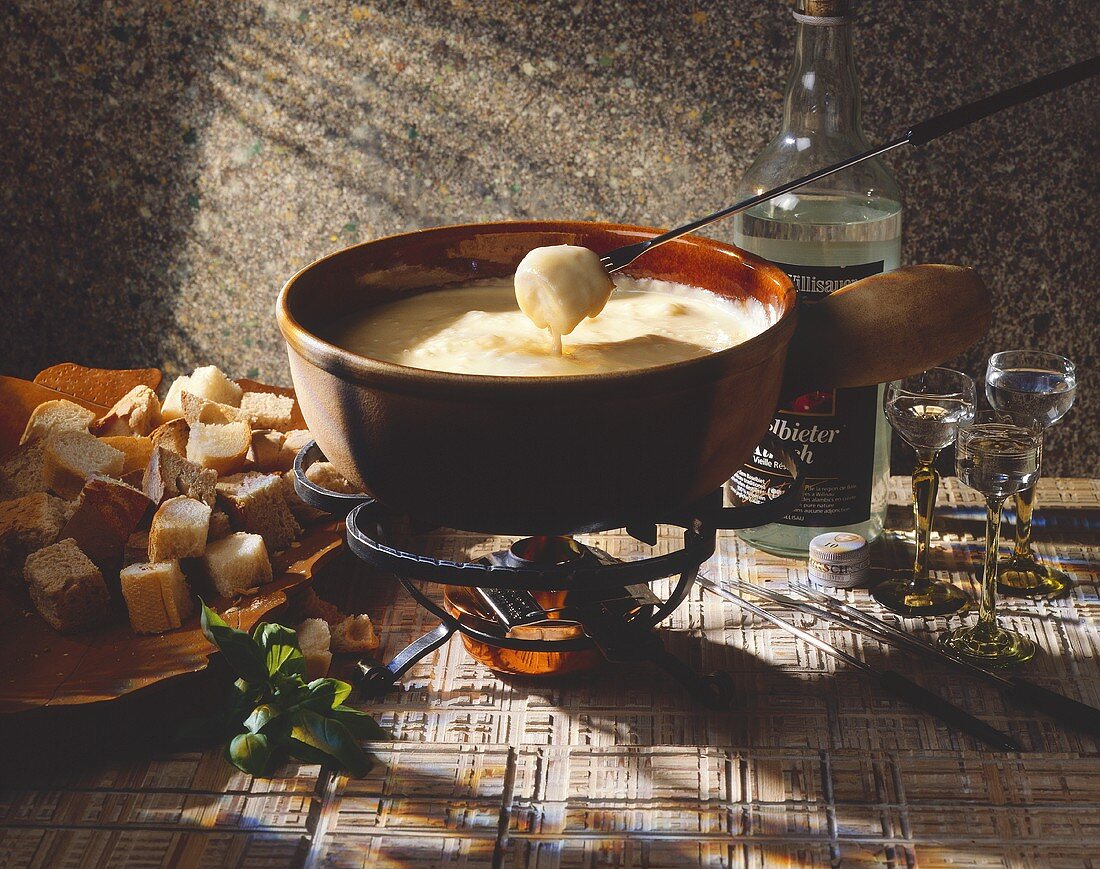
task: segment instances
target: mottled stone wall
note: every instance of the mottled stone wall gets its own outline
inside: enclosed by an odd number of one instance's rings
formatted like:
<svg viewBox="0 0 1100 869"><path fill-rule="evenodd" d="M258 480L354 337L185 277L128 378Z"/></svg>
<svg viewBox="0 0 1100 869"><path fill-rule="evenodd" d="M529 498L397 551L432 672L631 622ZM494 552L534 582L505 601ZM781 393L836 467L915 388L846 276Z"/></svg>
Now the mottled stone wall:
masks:
<svg viewBox="0 0 1100 869"><path fill-rule="evenodd" d="M365 238L434 224L516 217L573 217L671 225L730 201L738 176L776 127L794 27L781 0L709 2L300 2L12 0L0 8L4 53L0 122L4 241L0 253L0 372L26 375L59 359L114 366L159 364L172 373L211 360L236 373L285 381L288 373L271 306L282 280L315 257ZM892 160L907 197L905 260L967 263L979 269L992 286L998 311L991 335L957 364L977 374L992 349L1048 346L1082 363L1079 406L1049 440L1048 470L1064 474L1100 474L1100 379L1097 375L1097 86L1092 82ZM1100 12L1091 1L864 2L857 47L869 136L878 141L930 113L1095 53Z"/></svg>

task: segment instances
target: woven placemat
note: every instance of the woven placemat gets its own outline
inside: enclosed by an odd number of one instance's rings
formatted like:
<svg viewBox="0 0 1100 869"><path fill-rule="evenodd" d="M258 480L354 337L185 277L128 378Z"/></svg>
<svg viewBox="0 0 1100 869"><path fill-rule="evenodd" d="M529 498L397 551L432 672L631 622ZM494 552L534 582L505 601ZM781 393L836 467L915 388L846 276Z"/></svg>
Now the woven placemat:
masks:
<svg viewBox="0 0 1100 869"><path fill-rule="evenodd" d="M702 671L725 669L734 676L736 708L721 714L697 707L670 677L646 667L613 668L569 681L505 681L474 662L454 640L411 670L400 690L358 706L374 713L396 741L373 746L380 762L365 779L351 780L308 765L288 767L275 780L256 781L232 769L214 750L70 774L56 773L18 789L0 790L0 865L283 865L590 867L837 865L1092 866L1100 843L1100 747L1094 738L1063 730L1038 713L1008 705L995 688L798 614L786 614L800 625L870 662L897 668L1019 739L1028 753L990 753L970 739L889 699L877 686L768 624L697 590L661 629L667 647ZM1077 584L1069 597L1053 602L1001 601L1003 617L1037 641L1043 653L1025 671L1028 678L1100 707L1100 481L1043 480L1035 532L1040 553L1071 574ZM975 591L974 574L980 563L983 514L979 496L948 479L942 487L933 570ZM390 655L436 623L389 579L365 573L349 593L366 601ZM804 564L761 554L725 533L706 570L716 581L732 575L776 587L804 575ZM502 540L440 532L417 540L433 555L464 558L499 548ZM891 528L908 526L908 478L891 480ZM654 551L622 534L600 535L600 546L623 557ZM935 635L956 619L901 620L908 630ZM862 589L842 596L879 617L889 618ZM911 555L900 534L882 555L902 566ZM656 547L664 552L679 545L671 528Z"/></svg>

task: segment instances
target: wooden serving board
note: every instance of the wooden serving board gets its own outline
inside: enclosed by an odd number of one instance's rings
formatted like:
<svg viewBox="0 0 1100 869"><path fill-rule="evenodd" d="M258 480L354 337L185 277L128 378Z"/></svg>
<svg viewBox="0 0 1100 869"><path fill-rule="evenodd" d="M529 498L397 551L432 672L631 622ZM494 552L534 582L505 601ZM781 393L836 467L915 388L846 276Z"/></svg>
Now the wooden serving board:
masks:
<svg viewBox="0 0 1100 869"><path fill-rule="evenodd" d="M20 712L46 706L75 705L107 701L173 677L204 670L214 649L201 634L197 612L182 628L159 635L139 635L132 632L121 608L111 625L74 635L59 635L25 603L16 603L15 614L0 622L0 656L6 662L0 680L0 713ZM63 397L102 412L137 384L158 385L161 373L153 368L122 371L91 369L67 363L44 371L35 382L0 376L0 457L16 446L32 409L41 402ZM295 544L272 559L275 579L254 596L233 601L217 597L206 600L233 626L247 631L286 602L289 591L311 580L340 546L343 539L343 522L327 521L311 527ZM294 395L290 390L245 380L246 389Z"/></svg>

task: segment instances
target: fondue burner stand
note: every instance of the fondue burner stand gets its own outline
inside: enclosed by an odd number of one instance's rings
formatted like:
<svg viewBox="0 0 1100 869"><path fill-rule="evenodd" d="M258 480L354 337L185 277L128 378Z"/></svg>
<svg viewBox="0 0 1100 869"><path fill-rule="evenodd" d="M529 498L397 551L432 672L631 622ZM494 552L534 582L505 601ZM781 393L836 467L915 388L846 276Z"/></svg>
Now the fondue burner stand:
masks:
<svg viewBox="0 0 1100 869"><path fill-rule="evenodd" d="M620 561L597 547L582 545L569 536L533 536L472 562L446 561L400 550L386 544L389 512L370 496L342 494L317 486L304 475L309 465L326 459L314 441L300 451L294 465L296 493L309 505L345 519L349 549L364 562L394 575L418 604L440 619L440 625L404 648L388 663L360 661L360 686L366 693L385 693L414 665L458 633L470 655L498 673L528 676L558 676L595 668L605 660L615 663L647 661L670 673L698 701L711 708L727 708L731 692L726 673L701 674L666 650L654 628L686 599L701 565L714 553L717 530L753 527L771 522L788 512L800 493L803 479L800 465L776 442L767 447L791 475L784 492L762 503L724 507L720 490L690 509L654 522L627 526L627 532L642 543L656 544L658 523L683 527L683 548L673 552L632 561ZM666 598L655 594L649 583L675 576ZM444 586L442 606L421 587L425 582Z"/></svg>

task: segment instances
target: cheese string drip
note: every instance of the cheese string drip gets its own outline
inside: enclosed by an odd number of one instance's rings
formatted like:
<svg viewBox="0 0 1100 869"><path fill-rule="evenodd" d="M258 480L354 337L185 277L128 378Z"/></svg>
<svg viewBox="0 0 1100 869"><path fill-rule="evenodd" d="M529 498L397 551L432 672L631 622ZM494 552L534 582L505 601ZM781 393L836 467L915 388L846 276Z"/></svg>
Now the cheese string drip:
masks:
<svg viewBox="0 0 1100 869"><path fill-rule="evenodd" d="M562 336L570 334L585 317L595 318L604 308L615 286L595 252L583 247L572 245L557 245L533 249L520 262L513 282L519 307L537 328L549 329L553 351L558 355L562 355Z"/></svg>

